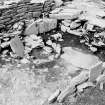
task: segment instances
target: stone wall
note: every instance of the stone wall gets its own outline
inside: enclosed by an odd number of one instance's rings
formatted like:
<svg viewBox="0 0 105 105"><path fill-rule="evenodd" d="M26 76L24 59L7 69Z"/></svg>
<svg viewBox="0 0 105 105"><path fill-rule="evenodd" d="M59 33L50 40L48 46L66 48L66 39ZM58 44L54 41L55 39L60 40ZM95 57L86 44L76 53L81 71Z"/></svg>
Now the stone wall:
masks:
<svg viewBox="0 0 105 105"><path fill-rule="evenodd" d="M0 31L3 31L1 30L5 31L7 30L15 23L22 20L35 18L35 19L39 17L40 17L43 12L47 12L51 10L53 7L54 9L54 1L52 0L47 0L44 4L42 3L32 3L28 0L25 0L17 3L13 3L11 4L6 8L0 8Z"/></svg>

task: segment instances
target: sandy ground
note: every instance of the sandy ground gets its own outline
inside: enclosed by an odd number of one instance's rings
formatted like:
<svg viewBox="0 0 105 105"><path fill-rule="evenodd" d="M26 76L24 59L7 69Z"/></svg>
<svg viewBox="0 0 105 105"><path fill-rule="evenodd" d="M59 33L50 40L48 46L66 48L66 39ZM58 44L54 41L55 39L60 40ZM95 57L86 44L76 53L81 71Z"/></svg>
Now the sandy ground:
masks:
<svg viewBox="0 0 105 105"><path fill-rule="evenodd" d="M2 67L0 70L0 105L42 105L45 100L58 88L63 89L69 84L71 78L69 75L69 71L68 71L62 67L61 66L61 65L56 63L54 67L47 69L49 68L31 69L28 66L30 65L21 65L21 67L19 64L15 65L7 64L2 66ZM71 69L75 69L76 68L71 66ZM19 68L16 66L20 66Z"/></svg>
<svg viewBox="0 0 105 105"><path fill-rule="evenodd" d="M42 65L36 68L32 65L23 64L19 64L12 61L12 63L10 62L2 62L0 70L0 105L42 105L53 92L58 88L62 90L66 88L69 84L72 76L74 76L78 74L78 72L71 74L72 71L78 71L78 68L77 68L71 64L67 67L67 63L65 63L65 61L61 59L60 59L53 62L48 63L44 65ZM78 42L76 37L68 35L65 36L66 43L62 43L62 46L70 46L78 48L80 48L85 51L82 52L88 52L85 47L86 46L81 46L81 44L77 44ZM64 102L64 105L69 105L70 103L70 101L69 102ZM66 40L69 39L68 38L72 40ZM47 105L46 103L45 105ZM92 105L94 105L93 103ZM68 68L65 68L66 67Z"/></svg>

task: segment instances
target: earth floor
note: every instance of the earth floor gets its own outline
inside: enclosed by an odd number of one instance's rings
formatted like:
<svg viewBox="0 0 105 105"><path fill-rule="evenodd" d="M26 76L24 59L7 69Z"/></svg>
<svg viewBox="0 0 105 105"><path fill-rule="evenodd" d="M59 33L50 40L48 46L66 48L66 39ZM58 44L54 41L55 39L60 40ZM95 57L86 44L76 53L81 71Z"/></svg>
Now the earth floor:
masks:
<svg viewBox="0 0 105 105"><path fill-rule="evenodd" d="M62 66L62 62L59 58L59 60L52 62L49 63L37 68L34 67L36 66L29 64L31 65L23 64L19 64L14 61L10 62L1 60L0 77L0 105L42 105L45 101L45 104L43 105L47 105L46 100L57 88L60 88L61 90L65 89L65 87L69 85L70 78L69 71L63 68L65 67ZM68 96L64 102L63 105L104 105L105 101L105 90L101 91L98 88L94 89L86 89L85 92L86 93L80 94L75 98L71 97ZM65 47L69 46L82 49L85 52L89 52L91 55L91 53L87 48L85 45L80 44L78 38L72 35L65 34L64 40L66 40L65 42L61 43L63 47ZM71 66L71 69L74 70L76 68ZM56 103L55 103L52 105L60 105ZM103 58L103 54L101 57Z"/></svg>

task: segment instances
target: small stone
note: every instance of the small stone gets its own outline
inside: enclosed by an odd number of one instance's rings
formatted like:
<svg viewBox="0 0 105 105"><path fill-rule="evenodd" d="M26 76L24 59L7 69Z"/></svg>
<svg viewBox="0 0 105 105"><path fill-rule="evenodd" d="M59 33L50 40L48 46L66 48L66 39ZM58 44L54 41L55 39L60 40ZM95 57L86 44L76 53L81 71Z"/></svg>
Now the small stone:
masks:
<svg viewBox="0 0 105 105"><path fill-rule="evenodd" d="M32 48L28 47L25 47L25 49L24 53L27 54L32 51Z"/></svg>
<svg viewBox="0 0 105 105"><path fill-rule="evenodd" d="M59 33L55 34L50 36L53 37L56 41L62 38L62 35Z"/></svg>
<svg viewBox="0 0 105 105"><path fill-rule="evenodd" d="M102 41L99 41L98 44L100 46L105 45Z"/></svg>
<svg viewBox="0 0 105 105"><path fill-rule="evenodd" d="M5 57L8 55L2 55L1 54L2 60L5 60Z"/></svg>
<svg viewBox="0 0 105 105"><path fill-rule="evenodd" d="M46 44L51 45L52 45L52 41L49 39L46 43Z"/></svg>
<svg viewBox="0 0 105 105"><path fill-rule="evenodd" d="M94 25L88 23L86 29L86 30L93 31L93 29Z"/></svg>
<svg viewBox="0 0 105 105"><path fill-rule="evenodd" d="M19 25L17 30L22 30L23 26L21 25Z"/></svg>
<svg viewBox="0 0 105 105"><path fill-rule="evenodd" d="M75 29L81 26L81 23L72 22L70 25L70 29L74 30Z"/></svg>
<svg viewBox="0 0 105 105"><path fill-rule="evenodd" d="M10 52L10 56L14 58L16 58L18 56L12 52Z"/></svg>
<svg viewBox="0 0 105 105"><path fill-rule="evenodd" d="M8 50L5 50L2 52L4 56L6 54L8 53Z"/></svg>
<svg viewBox="0 0 105 105"><path fill-rule="evenodd" d="M4 48L8 46L9 46L10 42L3 42L5 43L1 43L1 47Z"/></svg>
<svg viewBox="0 0 105 105"><path fill-rule="evenodd" d="M105 83L105 73L100 75L96 78L97 85L98 84L102 82Z"/></svg>
<svg viewBox="0 0 105 105"><path fill-rule="evenodd" d="M32 41L34 40L30 37L28 35L26 38L25 36L25 40L26 44L31 42Z"/></svg>
<svg viewBox="0 0 105 105"><path fill-rule="evenodd" d="M82 33L75 30L70 30L70 27L67 31L68 33L78 36L82 36Z"/></svg>
<svg viewBox="0 0 105 105"><path fill-rule="evenodd" d="M56 7L58 7L62 5L63 3L63 1L61 0L54 0L55 2Z"/></svg>
<svg viewBox="0 0 105 105"><path fill-rule="evenodd" d="M104 86L104 83L102 83L104 82L100 83L100 90L103 90Z"/></svg>
<svg viewBox="0 0 105 105"><path fill-rule="evenodd" d="M25 39L25 43L27 47L26 49L30 49L28 48L32 49L35 48L39 46L43 47L44 45L42 38L39 36L37 36L33 34L31 35L26 37Z"/></svg>
<svg viewBox="0 0 105 105"><path fill-rule="evenodd" d="M52 68L57 69L60 67L57 65L56 65Z"/></svg>
<svg viewBox="0 0 105 105"><path fill-rule="evenodd" d="M9 62L10 60L9 59L5 59L5 61Z"/></svg>
<svg viewBox="0 0 105 105"><path fill-rule="evenodd" d="M56 50L57 43L56 45L56 43L52 43L52 47Z"/></svg>
<svg viewBox="0 0 105 105"><path fill-rule="evenodd" d="M15 23L13 26L13 29L20 30L22 30L24 23L22 22L17 22L19 23Z"/></svg>
<svg viewBox="0 0 105 105"><path fill-rule="evenodd" d="M24 58L20 61L22 64L26 64L29 63L29 60L25 58Z"/></svg>
<svg viewBox="0 0 105 105"><path fill-rule="evenodd" d="M90 49L92 52L96 52L97 50L97 48L96 47L92 47L91 45Z"/></svg>
<svg viewBox="0 0 105 105"><path fill-rule="evenodd" d="M18 28L18 24L17 23L13 25L13 28L16 29Z"/></svg>
<svg viewBox="0 0 105 105"><path fill-rule="evenodd" d="M52 48L50 47L45 46L44 48L43 46L43 50L44 50L49 53L53 52L52 51Z"/></svg>
<svg viewBox="0 0 105 105"><path fill-rule="evenodd" d="M87 42L85 42L85 45L89 46L91 45Z"/></svg>
<svg viewBox="0 0 105 105"><path fill-rule="evenodd" d="M29 36L31 37L30 38L34 40L38 40L40 37L34 34L33 34Z"/></svg>
<svg viewBox="0 0 105 105"><path fill-rule="evenodd" d="M85 40L80 40L80 43L85 43Z"/></svg>
<svg viewBox="0 0 105 105"><path fill-rule="evenodd" d="M59 44L57 44L55 49L54 49L57 55L58 53L60 56L61 49L61 45Z"/></svg>
<svg viewBox="0 0 105 105"><path fill-rule="evenodd" d="M18 69L20 66L21 68L21 64L17 64Z"/></svg>
<svg viewBox="0 0 105 105"><path fill-rule="evenodd" d="M61 31L66 32L67 31L67 27L63 25L61 25Z"/></svg>
<svg viewBox="0 0 105 105"><path fill-rule="evenodd" d="M9 41L9 38L5 38L2 40L6 41Z"/></svg>
<svg viewBox="0 0 105 105"><path fill-rule="evenodd" d="M51 61L55 60L54 59L54 55L51 55L47 58Z"/></svg>
<svg viewBox="0 0 105 105"><path fill-rule="evenodd" d="M72 21L70 19L66 19L63 21L70 24Z"/></svg>
<svg viewBox="0 0 105 105"><path fill-rule="evenodd" d="M94 34L94 38L95 37L97 38L101 36L98 34Z"/></svg>
<svg viewBox="0 0 105 105"><path fill-rule="evenodd" d="M69 25L70 27L70 23L66 22L67 21L62 21L62 24L68 27Z"/></svg>

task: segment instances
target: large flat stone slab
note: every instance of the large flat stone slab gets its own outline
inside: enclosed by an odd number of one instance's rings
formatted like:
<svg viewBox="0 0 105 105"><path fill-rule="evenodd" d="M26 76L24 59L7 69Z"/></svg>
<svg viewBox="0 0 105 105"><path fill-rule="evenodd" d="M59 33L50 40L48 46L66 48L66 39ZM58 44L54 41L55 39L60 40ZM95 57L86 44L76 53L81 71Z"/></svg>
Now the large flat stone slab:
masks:
<svg viewBox="0 0 105 105"><path fill-rule="evenodd" d="M60 57L63 58L65 61L66 62L70 64L73 64L74 66L86 69L88 69L92 66L99 62L99 58L95 56L88 53L84 53L84 51L82 51L82 50L70 47L66 47L65 49L64 47L64 51L65 53Z"/></svg>

